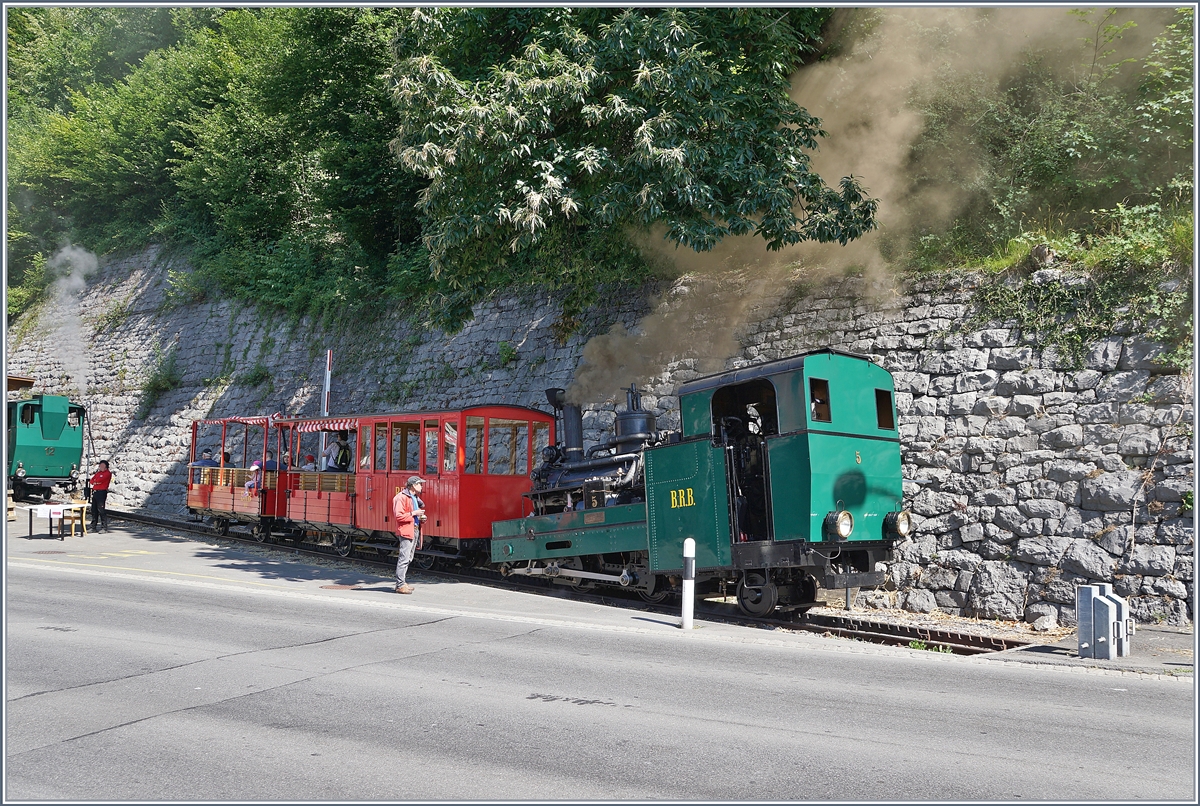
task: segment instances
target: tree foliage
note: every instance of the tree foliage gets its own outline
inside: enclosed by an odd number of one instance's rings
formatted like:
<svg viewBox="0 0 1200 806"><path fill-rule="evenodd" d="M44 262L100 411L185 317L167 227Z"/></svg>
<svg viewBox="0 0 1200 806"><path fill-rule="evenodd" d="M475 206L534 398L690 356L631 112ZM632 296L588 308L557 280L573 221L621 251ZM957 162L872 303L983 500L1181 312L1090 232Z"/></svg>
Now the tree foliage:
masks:
<svg viewBox="0 0 1200 806"><path fill-rule="evenodd" d="M923 187L953 187L964 199L956 216L943 231L927 234L919 258L927 265L941 265L956 258L986 255L1026 230L1086 228L1099 219L1092 211L1130 204L1146 209L1161 201L1164 213L1190 196L1191 174L1192 80L1191 9L1183 9L1155 42L1152 52L1139 58L1118 52L1122 39L1134 25L1115 9L1073 12L1064 22L1075 36L1058 50L1028 49L1010 71L998 77L980 70L964 70L949 60L936 80L913 88L911 102L926 124L914 147L909 180L917 191ZM1076 54L1064 64L1063 52Z"/></svg>
<svg viewBox="0 0 1200 806"><path fill-rule="evenodd" d="M788 98L788 77L813 46L828 12L814 9L690 9L634 10L572 9L414 10L396 38L397 63L390 75L402 121L393 146L405 166L428 179L418 202L426 217L424 237L435 275L453 289L488 288L500 275L518 278L556 276L583 285L606 253L618 252L626 233L661 225L670 241L700 251L709 250L726 236L755 234L774 249L806 240L848 242L874 226L875 204L851 176L831 188L810 169L810 156L822 134L818 121Z"/></svg>
<svg viewBox="0 0 1200 806"><path fill-rule="evenodd" d="M637 282L652 270L638 245L651 230L682 246L704 251L730 235L754 235L775 248L805 240L846 242L873 226L876 205L854 179L827 182L810 171L810 156L821 141L820 123L788 99L789 75L814 52L830 18L828 10L769 8L606 9L602 8L177 8L65 6L8 8L8 313L13 316L32 304L49 281L50 254L71 242L101 253L157 241L187 250L196 273L173 275L174 299L196 300L213 291L298 314L403 309L450 327L468 317L473 304L498 289L530 284L555 290L568 319L592 301L599 283ZM1125 12L1085 11L1062 38L1078 51L1069 70L1037 50L1002 77L951 67L909 98L926 125L908 166L913 187L953 184L968 202L948 228L915 238L917 259L941 263L1007 246L1053 218L1062 227L1154 214L1167 221L1191 201L1193 12L1182 8L1145 39L1145 53L1115 52L1129 31ZM1186 226L1135 227L1125 222L1119 239L1098 222L1079 241L1125 249L1146 231L1176 233Z"/></svg>

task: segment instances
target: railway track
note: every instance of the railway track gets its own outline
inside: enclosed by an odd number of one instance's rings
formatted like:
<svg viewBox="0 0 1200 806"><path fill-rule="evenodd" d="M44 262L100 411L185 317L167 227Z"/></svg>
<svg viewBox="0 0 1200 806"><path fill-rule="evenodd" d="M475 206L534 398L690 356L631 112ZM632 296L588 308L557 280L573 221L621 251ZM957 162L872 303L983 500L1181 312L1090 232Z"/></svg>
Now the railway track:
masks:
<svg viewBox="0 0 1200 806"><path fill-rule="evenodd" d="M1029 641L914 625L898 624L857 616L808 613L796 619L748 617L741 613L735 604L704 599L696 604L696 614L727 623L761 628L797 630L875 643L963 655L973 655L995 653L1030 645ZM445 577L557 595L569 594L573 599L607 606L632 607L664 615L676 615L678 607L649 603L636 598L617 595L617 590L605 593L583 592L542 580L503 578L496 572L471 569L420 568L423 573L432 573ZM232 528L223 536L213 527L197 521L167 518L139 513L108 510L112 518L264 546L306 556L360 564L375 570L389 571L395 566L392 560L377 560L352 554L346 557L300 545L257 540L250 531Z"/></svg>

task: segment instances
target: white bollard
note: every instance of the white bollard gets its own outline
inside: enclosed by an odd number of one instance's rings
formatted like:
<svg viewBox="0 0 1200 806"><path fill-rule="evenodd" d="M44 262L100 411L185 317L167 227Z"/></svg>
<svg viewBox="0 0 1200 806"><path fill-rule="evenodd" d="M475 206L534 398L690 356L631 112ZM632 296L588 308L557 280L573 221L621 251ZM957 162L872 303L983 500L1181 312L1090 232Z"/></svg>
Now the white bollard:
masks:
<svg viewBox="0 0 1200 806"><path fill-rule="evenodd" d="M681 628L685 630L693 630L694 591L695 585L695 555L696 551L695 540L691 538L685 538L683 550L684 568L682 587L682 607Z"/></svg>

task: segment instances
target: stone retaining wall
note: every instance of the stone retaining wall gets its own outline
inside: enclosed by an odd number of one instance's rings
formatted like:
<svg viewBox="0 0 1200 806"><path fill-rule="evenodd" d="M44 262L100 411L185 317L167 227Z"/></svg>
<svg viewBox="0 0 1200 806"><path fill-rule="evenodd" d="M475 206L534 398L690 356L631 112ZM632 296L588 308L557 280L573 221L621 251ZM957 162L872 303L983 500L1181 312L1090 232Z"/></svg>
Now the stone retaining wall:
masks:
<svg viewBox="0 0 1200 806"><path fill-rule="evenodd" d="M1156 363L1161 347L1130 331L1093 344L1081 368L1005 321L969 326L969 299L979 278L963 275L906 291L853 278L833 282L739 332L743 350L726 365L733 367L827 346L869 355L895 374L907 496L918 519L917 536L899 546L887 590L859 592L858 605L1073 624L1074 586L1085 581L1111 581L1139 620L1182 625L1192 618L1193 520L1183 498L1193 487L1193 381ZM9 373L35 376L42 391L77 394L83 374L97 455L111 457L116 478L111 504L176 514L184 511L184 464L193 418L272 413L318 414L326 347L335 349L332 414L506 402L545 408L543 389L569 384L587 339L618 322L632 328L650 309L642 294L596 310L564 345L555 338L556 305L547 298L501 298L477 306L475 318L460 333L418 332L396 316L375 322L287 323L225 301L169 306L166 270L187 270L152 250L100 268L79 300L52 303L9 328ZM674 388L701 373L691 359L673 362L647 384L642 403L660 416L660 428L679 428ZM144 379L174 353L179 381L142 420L135 419ZM608 402L585 409L585 437L599 440L624 399L616 389Z"/></svg>

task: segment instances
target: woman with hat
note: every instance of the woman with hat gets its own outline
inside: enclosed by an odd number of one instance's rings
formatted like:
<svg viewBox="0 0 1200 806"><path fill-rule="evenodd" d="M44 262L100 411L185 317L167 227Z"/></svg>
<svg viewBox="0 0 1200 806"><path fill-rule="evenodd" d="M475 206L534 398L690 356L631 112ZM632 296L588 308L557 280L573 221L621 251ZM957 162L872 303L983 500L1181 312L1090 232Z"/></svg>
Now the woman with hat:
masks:
<svg viewBox="0 0 1200 806"><path fill-rule="evenodd" d="M397 492L393 500L393 512L395 516L398 551L395 592L403 594L412 594L414 587L406 583L406 574L415 550L418 546L420 525L425 519L425 513L418 498L423 486L423 480L418 476L409 476L405 488Z"/></svg>

